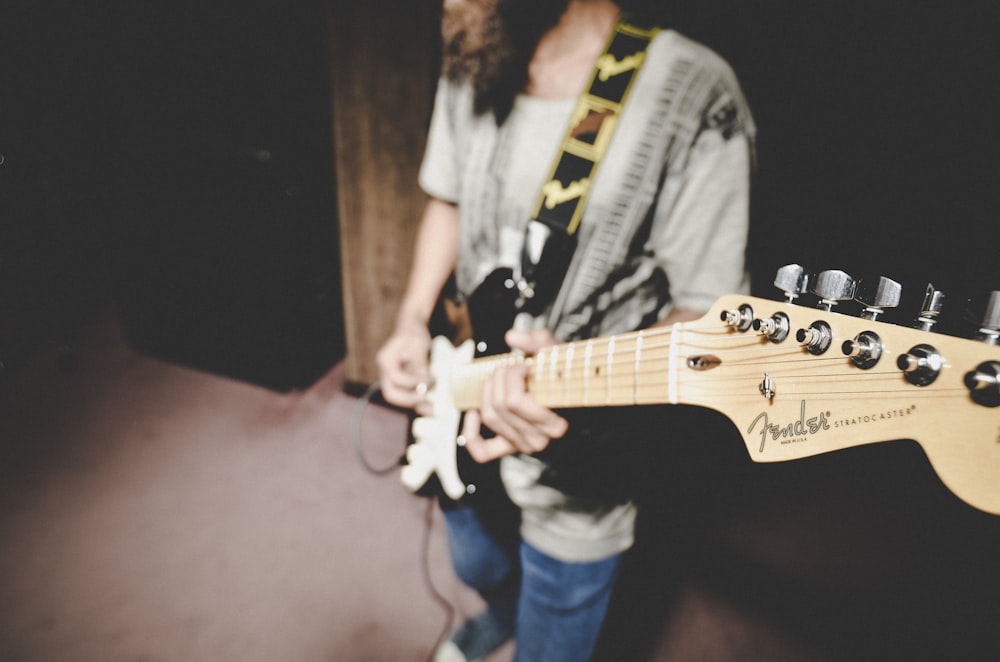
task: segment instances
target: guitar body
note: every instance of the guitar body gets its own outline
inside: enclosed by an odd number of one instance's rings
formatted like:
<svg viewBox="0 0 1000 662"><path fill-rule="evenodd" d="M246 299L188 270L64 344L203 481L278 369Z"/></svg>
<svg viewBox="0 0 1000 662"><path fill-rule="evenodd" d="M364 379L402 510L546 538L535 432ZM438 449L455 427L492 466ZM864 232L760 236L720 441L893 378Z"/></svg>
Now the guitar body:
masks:
<svg viewBox="0 0 1000 662"><path fill-rule="evenodd" d="M477 359L511 351L502 338L513 325L515 316L516 290L510 286L513 271L509 269L498 269L490 274L468 300L462 313L469 317L459 326L471 329L474 337L463 341L457 346L443 336L437 336L433 341L430 370L435 385L433 399L435 410L434 416L414 419L411 430L414 442L407 448L407 463L403 469L402 482L413 491L437 496L443 500L482 507L495 500L506 501L499 474L499 462L479 464L456 441L462 422L462 412L453 405L450 390L452 371Z"/></svg>

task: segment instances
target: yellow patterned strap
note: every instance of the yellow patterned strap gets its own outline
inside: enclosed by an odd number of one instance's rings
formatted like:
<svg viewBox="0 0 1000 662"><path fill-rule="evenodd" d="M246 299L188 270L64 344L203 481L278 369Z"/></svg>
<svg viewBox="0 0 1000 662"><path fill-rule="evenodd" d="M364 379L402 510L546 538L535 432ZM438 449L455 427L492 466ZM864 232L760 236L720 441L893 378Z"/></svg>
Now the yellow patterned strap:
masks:
<svg viewBox="0 0 1000 662"><path fill-rule="evenodd" d="M573 236L578 229L595 171L609 144L622 108L645 57L648 44L658 32L658 28L643 28L630 24L623 19L617 23L604 52L598 59L589 89L580 97L564 139L562 149L540 194L533 217L558 233Z"/></svg>

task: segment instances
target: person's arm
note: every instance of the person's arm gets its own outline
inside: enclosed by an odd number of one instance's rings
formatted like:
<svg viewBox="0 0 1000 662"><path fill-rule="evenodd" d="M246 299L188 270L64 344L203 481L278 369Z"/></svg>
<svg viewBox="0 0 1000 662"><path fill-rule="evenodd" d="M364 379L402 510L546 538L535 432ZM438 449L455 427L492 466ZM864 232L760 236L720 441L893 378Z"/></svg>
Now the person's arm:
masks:
<svg viewBox="0 0 1000 662"><path fill-rule="evenodd" d="M427 326L443 287L456 265L459 239L459 211L455 204L435 198L430 198L425 206L415 239L413 260L408 279L408 283L397 317L397 325L414 322Z"/></svg>
<svg viewBox="0 0 1000 662"><path fill-rule="evenodd" d="M406 290L398 313L394 332L378 352L376 356L382 392L387 402L401 407L416 408L421 414L426 405L417 387L428 380L428 356L431 342L428 324L442 289L456 265L459 237L459 213L457 205L432 197L425 206L415 240L413 261Z"/></svg>

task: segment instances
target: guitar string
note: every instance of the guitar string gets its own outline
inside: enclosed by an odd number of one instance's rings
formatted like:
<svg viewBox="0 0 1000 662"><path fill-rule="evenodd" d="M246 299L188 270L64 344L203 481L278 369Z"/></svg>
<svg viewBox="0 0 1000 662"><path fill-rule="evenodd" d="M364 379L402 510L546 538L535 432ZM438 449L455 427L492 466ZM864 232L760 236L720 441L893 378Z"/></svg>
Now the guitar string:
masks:
<svg viewBox="0 0 1000 662"><path fill-rule="evenodd" d="M755 358L762 348L728 348L729 353L748 352L753 351L755 356L753 361L724 360L717 366L711 369L728 373L733 370L750 370L763 366L788 365L793 367L786 372L794 372L796 368L813 372L810 378L821 379L836 379L841 378L856 379L859 375L844 375L832 372L814 373L816 363L844 363L849 361L846 356L809 357L802 355L800 347L795 349L775 348L772 352L788 354L788 358L783 360L772 357L765 359ZM604 368L609 365L613 368L623 366L633 367L635 363L635 349L624 349L620 351L616 349L607 359L599 358L590 372L585 371L585 366L574 363L568 366L562 366L555 369L553 374L542 376L559 380L588 379L602 380L608 378ZM638 373L633 370L615 373L613 378L642 378L651 379L657 375L666 373L672 358L661 354L654 354L652 349L642 346L642 372ZM890 375L898 377L899 372L879 370L860 373L865 377ZM531 367L531 359L526 359L526 363Z"/></svg>
<svg viewBox="0 0 1000 662"><path fill-rule="evenodd" d="M856 376L845 376L825 374L801 376L778 373L774 375L779 391L800 396L819 395L831 398L849 397L855 399L862 395L898 395L912 399L960 397L965 401L969 392L961 386L947 387L937 386L929 391L900 381L900 374L892 372L879 372ZM669 378L646 378L637 382L632 374L614 376L607 380L602 379L590 384L575 382L571 385L545 383L533 389L542 400L553 406L564 406L665 403L663 395L669 391ZM685 383L684 394L678 401L711 401L721 398L746 398L756 400L761 397L758 386L762 375L745 371L718 377L707 383ZM845 389L834 389L835 384L850 385Z"/></svg>
<svg viewBox="0 0 1000 662"><path fill-rule="evenodd" d="M753 369L763 366L787 365L793 368L800 365L802 370L814 371L816 364L845 364L852 370L848 356L818 356L810 357L802 354L800 349L776 348L772 350L765 348L726 347L727 355L714 370ZM612 353L598 356L597 360L591 359L591 370L587 370L585 364L574 359L562 365L556 364L545 377L558 379L588 378L605 379L607 367L635 366L637 350L628 348L622 349L616 348ZM672 357L655 353L656 348L643 346L640 353L643 373L625 372L634 376L653 375L664 371L663 367L673 361ZM551 355L545 354L543 358L525 357L507 363L522 363L538 377L538 370L552 364ZM899 372L889 370L867 371L853 375L844 375L834 372L813 374L814 378L855 378L859 376L886 375L899 376ZM496 361L467 366L463 376L478 372L485 375L504 361ZM731 356L743 352L753 352L752 361L732 360ZM761 351L773 353L771 357L759 358ZM787 359L775 358L781 354L787 354ZM625 376L620 371L617 376ZM946 363L945 368L951 367Z"/></svg>
<svg viewBox="0 0 1000 662"><path fill-rule="evenodd" d="M533 384L532 391L546 402L597 404L603 402L607 404L627 404L642 401L662 401L670 386L670 380L661 378L635 379L632 374L580 383L555 382L547 381ZM860 380L852 376L812 376L804 377L778 373L771 376L775 383L793 387L782 391L805 395L830 395L842 394L856 397L866 394L884 394L929 395L935 397L946 397L952 393L966 398L969 391L961 386L915 390L920 387L899 381L899 375L892 373L869 374ZM728 397L746 392L757 398L762 374L728 375L703 384L685 383L681 401L692 399L695 395L706 394L716 397ZM849 388L838 390L832 389L833 384L848 384ZM753 385L752 390L746 387L747 381ZM811 388L818 385L823 388Z"/></svg>
<svg viewBox="0 0 1000 662"><path fill-rule="evenodd" d="M867 384L860 388L848 381L842 381L838 387L815 382L807 384L791 380L784 380L779 376L773 380L776 392L792 395L848 396L854 398L866 395L900 395L917 398L945 398L955 396L968 397L968 390L961 385L940 387L930 391L907 383L889 383L883 380ZM547 402L559 402L569 406L574 403L587 404L631 404L638 402L652 401L666 403L664 396L668 391L669 382L665 381L642 383L638 398L632 383L613 384L607 389L595 389L595 396L589 398L583 389L548 391L541 391L538 395ZM720 398L745 396L755 398L761 397L759 386L761 379L743 378L741 385L737 380L730 381L725 388L719 388L718 384L686 386L679 398L680 402L712 401Z"/></svg>
<svg viewBox="0 0 1000 662"><path fill-rule="evenodd" d="M549 395L556 391L566 399L590 401L590 390L599 395L593 400L600 401L599 393L603 391L607 398L618 402L630 400L616 393L648 389L666 388L670 385L669 365L673 357L661 354L667 349L688 355L693 350L726 352L724 361L716 368L715 381L760 378L762 374L732 375L732 369L750 370L763 366L773 371L778 364L787 366L781 374L784 379L795 378L796 384L812 381L847 381L864 387L843 392L856 396L860 393L913 393L913 385L900 383L898 390L889 383L886 388L874 388L879 380L898 379L901 372L890 370L866 371L848 375L833 372L815 373L816 363L848 362L848 356L803 356L803 346L764 346L764 336L732 336L729 326L684 326L679 330L718 333L717 337L702 337L700 342L672 342L674 327L653 328L645 331L567 343L543 350L533 357L516 354L481 358L465 367L480 372L479 379L485 379L496 366L505 363L524 363L535 386ZM594 366L590 372L572 354L577 348L586 348L587 364ZM933 391L939 397L948 392L967 394L967 390L959 387L951 389L937 387ZM712 383L711 392L723 396L728 390ZM826 388L822 391L795 391L802 394L834 394ZM744 352L753 355L749 361L732 357ZM569 355L568 361L561 366L561 354ZM685 384L687 390L697 389L695 385ZM810 375L794 375L808 369ZM658 374L668 374L665 380L658 379ZM760 357L761 353L771 353L770 357ZM785 353L788 359L775 359ZM648 342L666 338L666 342ZM641 356L642 370L637 368Z"/></svg>
<svg viewBox="0 0 1000 662"><path fill-rule="evenodd" d="M816 363L847 362L847 357L816 357L803 360L799 358L786 361L793 367L772 374L775 380L786 385L792 380L792 392L798 395L845 395L856 397L861 394L904 394L911 398L914 394L915 385L902 382L898 371L886 370L860 372L848 375L832 372L815 372ZM600 392L605 394L604 400L617 403L634 401L637 388L643 392L665 393L671 382L666 370L655 370L656 365L670 361L669 357L647 357L644 361L644 368L653 365L654 369L638 374L628 371L610 377L586 375L579 371L570 370L560 382L539 385L541 392L550 397L555 396L565 403L588 403L601 401ZM761 397L756 385L764 374L752 371L761 364L774 369L775 361L755 362L732 365L723 363L705 383L689 379L684 382L685 399L692 399L699 394L709 394L716 397L737 397L743 394L755 399ZM917 394L944 397L955 394L967 397L967 390L961 387L945 388L938 387L931 393L925 392ZM804 390L800 387L818 384L851 384L848 390L837 391L830 388ZM748 379L756 386L749 393L745 386ZM662 396L653 396L653 400L662 401ZM590 391L596 392L596 397L590 397ZM809 369L810 374L800 374Z"/></svg>
<svg viewBox="0 0 1000 662"><path fill-rule="evenodd" d="M651 360L656 360L656 352L670 349L676 346L687 349L700 349L704 351L726 351L731 356L742 352L758 354L764 352L787 353L791 356L798 356L803 349L802 345L786 346L768 346L760 344L763 336L748 337L744 336L726 336L715 339L716 345L708 342L696 343L688 341L680 343L648 343L649 336L642 336L642 343L638 344L639 336L615 336L587 341L576 341L544 349L534 356L525 356L510 354L477 359L467 367L484 366L494 366L505 361L532 365L539 360L549 363L554 355L558 357L560 352L583 347L589 347L595 351L591 361L597 364L622 360L626 362L633 361L637 350ZM601 353L602 347L613 347L610 353ZM835 356L831 360L838 360L843 357ZM832 357L815 357L819 359ZM657 334L654 338L664 334Z"/></svg>

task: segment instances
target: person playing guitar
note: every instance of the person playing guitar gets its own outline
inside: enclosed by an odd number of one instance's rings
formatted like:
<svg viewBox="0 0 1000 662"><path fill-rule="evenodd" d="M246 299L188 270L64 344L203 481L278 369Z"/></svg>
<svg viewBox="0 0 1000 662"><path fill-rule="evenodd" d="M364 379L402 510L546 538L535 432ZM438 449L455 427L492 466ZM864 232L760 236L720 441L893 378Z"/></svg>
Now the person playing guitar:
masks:
<svg viewBox="0 0 1000 662"><path fill-rule="evenodd" d="M553 344L697 319L724 293L749 292L745 255L755 126L733 72L717 54L673 31L619 28L630 3L604 0L444 0L444 62L419 182L429 198L421 218L409 280L393 334L377 354L384 399L423 415L431 413L428 324L445 283L453 275L460 301L469 305L474 335L483 338L480 354L513 349L529 355ZM591 657L603 622L622 554L632 546L635 508L627 483L610 479L617 461L606 449L608 440L639 433L624 422L553 411L526 392L527 366L516 362L497 366L485 380L479 406L466 413L460 429L465 448L477 462L499 464L503 488L513 505L515 540L493 531L492 511L442 499L453 563L459 576L485 598L488 611L462 625L436 654L439 660L480 659L513 636L518 660L583 660ZM532 283L549 290L542 305L531 311L517 308L518 276L535 199L543 209L586 197L564 271ZM550 173L569 126L572 136L605 146L597 172L559 183ZM634 74L626 102L609 123L606 103L597 101L583 118L576 112L589 87ZM648 44L620 57L604 50L615 32L644 36Z"/></svg>

